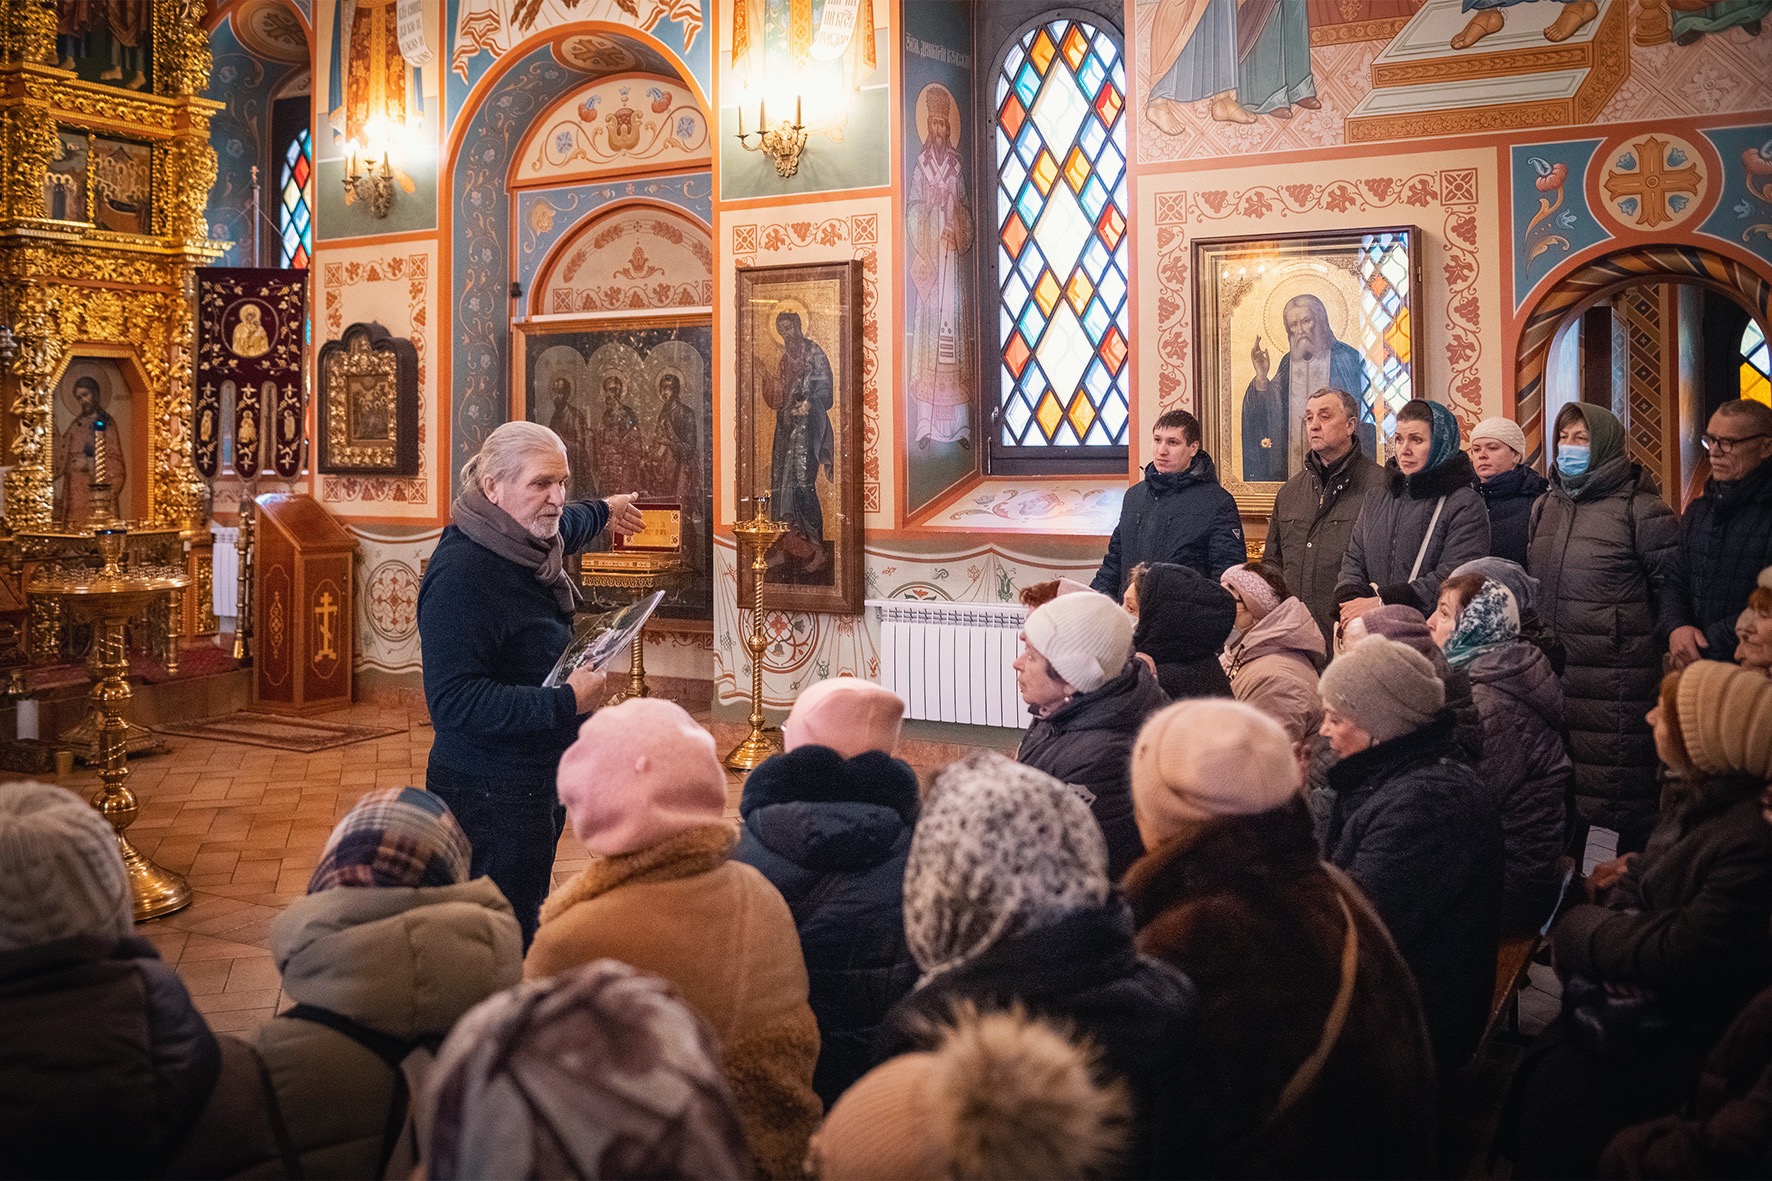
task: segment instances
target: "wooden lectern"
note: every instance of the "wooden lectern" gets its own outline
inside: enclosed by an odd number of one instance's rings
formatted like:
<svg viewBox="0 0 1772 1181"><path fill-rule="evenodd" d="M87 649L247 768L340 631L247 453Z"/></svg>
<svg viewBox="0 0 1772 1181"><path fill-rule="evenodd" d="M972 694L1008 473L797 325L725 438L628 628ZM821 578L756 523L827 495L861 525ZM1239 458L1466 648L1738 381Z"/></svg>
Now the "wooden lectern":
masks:
<svg viewBox="0 0 1772 1181"><path fill-rule="evenodd" d="M306 495L278 493L258 496L253 617L255 652L254 703L260 709L304 715L346 707L352 699L354 540L316 501Z"/></svg>

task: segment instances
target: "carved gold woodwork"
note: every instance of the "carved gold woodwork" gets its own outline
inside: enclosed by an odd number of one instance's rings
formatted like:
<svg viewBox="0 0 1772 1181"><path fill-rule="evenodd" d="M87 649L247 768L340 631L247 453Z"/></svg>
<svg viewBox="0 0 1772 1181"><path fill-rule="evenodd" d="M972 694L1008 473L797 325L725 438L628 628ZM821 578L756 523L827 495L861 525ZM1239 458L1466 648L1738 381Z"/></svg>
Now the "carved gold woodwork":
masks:
<svg viewBox="0 0 1772 1181"><path fill-rule="evenodd" d="M20 346L4 385L7 472L3 490L6 523L14 533L48 530L53 510L52 390L70 357L130 353L149 386L136 392L138 412L149 433L150 476L145 524L183 529L200 524L202 487L189 457L194 269L218 257L223 245L208 240L204 212L216 172L216 156L208 141L208 120L222 105L202 97L212 65L201 0L153 0L153 94L82 81L56 66L54 10L33 0L0 0L0 322L11 326ZM58 128L124 139L151 147L149 234L109 233L93 223L48 219L43 182L59 143Z"/></svg>

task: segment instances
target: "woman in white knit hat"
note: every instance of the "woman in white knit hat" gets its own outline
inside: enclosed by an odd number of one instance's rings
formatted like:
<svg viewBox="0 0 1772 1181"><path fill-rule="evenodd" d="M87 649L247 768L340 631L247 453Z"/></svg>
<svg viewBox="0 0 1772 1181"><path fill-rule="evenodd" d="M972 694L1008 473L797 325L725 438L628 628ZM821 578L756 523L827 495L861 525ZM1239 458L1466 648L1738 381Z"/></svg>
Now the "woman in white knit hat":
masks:
<svg viewBox="0 0 1772 1181"><path fill-rule="evenodd" d="M1490 555L1525 565L1531 507L1548 488L1547 480L1526 463L1527 443L1521 426L1506 417L1491 417L1480 422L1471 433L1468 451L1479 482L1477 486L1488 512L1491 529Z"/></svg>
<svg viewBox="0 0 1772 1181"><path fill-rule="evenodd" d="M1133 659L1133 620L1120 605L1104 595L1090 592L1061 595L1030 613L1023 628L1024 649L1015 662L1020 692L1035 717L1018 750L1017 760L1071 785L1089 804L1107 840L1110 878L1115 879L1143 852L1132 810L1127 760L1143 720L1168 702L1149 665Z"/></svg>

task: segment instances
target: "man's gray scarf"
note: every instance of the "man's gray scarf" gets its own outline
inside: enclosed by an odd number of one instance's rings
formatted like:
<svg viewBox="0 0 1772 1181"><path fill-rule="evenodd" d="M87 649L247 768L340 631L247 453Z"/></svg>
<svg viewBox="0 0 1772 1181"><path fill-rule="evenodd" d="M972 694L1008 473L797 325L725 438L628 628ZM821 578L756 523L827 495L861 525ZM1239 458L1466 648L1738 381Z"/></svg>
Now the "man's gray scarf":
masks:
<svg viewBox="0 0 1772 1181"><path fill-rule="evenodd" d="M564 546L558 533L546 540L536 537L502 509L490 501L478 487L469 487L453 502L452 522L471 540L500 557L532 572L537 581L551 590L561 611L570 615L576 608L581 596L564 569Z"/></svg>

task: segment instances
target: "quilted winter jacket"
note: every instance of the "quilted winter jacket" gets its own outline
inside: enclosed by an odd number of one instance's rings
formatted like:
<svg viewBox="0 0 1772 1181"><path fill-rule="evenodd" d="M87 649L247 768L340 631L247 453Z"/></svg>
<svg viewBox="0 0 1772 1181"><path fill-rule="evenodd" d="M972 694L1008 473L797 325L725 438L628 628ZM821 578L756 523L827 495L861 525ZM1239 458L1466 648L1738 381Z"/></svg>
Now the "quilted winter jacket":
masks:
<svg viewBox="0 0 1772 1181"><path fill-rule="evenodd" d="M1256 706L1283 726L1295 743L1316 733L1324 716L1318 689L1318 671L1326 663L1326 650L1318 624L1303 601L1295 597L1284 600L1225 653L1223 659L1235 699Z"/></svg>
<svg viewBox="0 0 1772 1181"><path fill-rule="evenodd" d="M1476 484L1488 514L1491 532L1490 555L1525 565L1529 535L1529 520L1532 507L1548 488L1547 479L1523 463L1510 471Z"/></svg>
<svg viewBox="0 0 1772 1181"><path fill-rule="evenodd" d="M813 745L774 756L755 769L745 781L739 809L744 826L732 859L754 866L780 891L794 918L809 977L810 1004L820 1030L820 1051L813 1085L827 1108L871 1066L871 1049L882 1017L913 987L919 973L905 941L902 880L919 807L919 785L907 764L875 750L847 760L830 748Z"/></svg>
<svg viewBox="0 0 1772 1181"><path fill-rule="evenodd" d="M1116 880L1144 851L1134 816L1130 785L1130 755L1138 733L1147 717L1169 702L1147 666L1134 658L1118 676L1092 692L1073 697L1047 717L1036 719L1022 738L1016 761L1045 772L1069 786L1083 791L1107 841L1109 879Z"/></svg>
<svg viewBox="0 0 1772 1181"><path fill-rule="evenodd" d="M1487 509L1472 485L1475 476L1468 457L1460 451L1444 463L1411 476L1402 475L1393 458L1385 464L1387 487L1366 497L1342 564L1336 594L1337 602L1375 595L1388 604L1405 604L1429 614L1434 608L1442 582L1460 564L1489 555L1490 531ZM1417 577L1409 577L1425 537L1429 537ZM1441 496L1446 499L1430 538L1427 531Z"/></svg>
<svg viewBox="0 0 1772 1181"><path fill-rule="evenodd" d="M1187 471L1160 474L1152 464L1145 467L1145 479L1128 490L1122 503L1121 515L1100 568L1091 583L1092 588L1120 601L1133 570L1143 562L1170 562L1187 566L1215 581L1227 567L1247 560L1246 545L1235 500L1220 484L1214 463L1209 454L1201 450Z"/></svg>
<svg viewBox="0 0 1772 1181"><path fill-rule="evenodd" d="M1343 561L1365 500L1384 493L1386 486L1385 469L1363 454L1356 439L1354 450L1336 465L1326 470L1313 453L1306 458L1305 469L1287 481L1277 494L1266 537L1263 562L1280 570L1290 590L1307 605L1322 631L1326 645L1332 641L1338 614L1336 593Z"/></svg>
<svg viewBox="0 0 1772 1181"><path fill-rule="evenodd" d="M1709 646L1704 655L1711 659L1732 660L1735 647L1734 621L1745 606L1760 571L1772 563L1772 459L1742 479L1725 485L1711 479L1702 494L1687 507L1681 526L1681 562L1674 571L1673 607L1681 623L1702 629Z"/></svg>
<svg viewBox="0 0 1772 1181"><path fill-rule="evenodd" d="M1541 584L1535 608L1565 648L1564 711L1575 766L1577 799L1587 820L1640 837L1652 826L1658 793L1654 740L1645 718L1657 698L1667 635L1677 623L1678 522L1643 469L1621 458L1593 472L1577 498L1572 498L1553 473L1551 490L1534 509L1528 567Z"/></svg>
<svg viewBox="0 0 1772 1181"><path fill-rule="evenodd" d="M521 979L522 953L519 929L509 904L490 877L455 885L411 888L337 888L295 899L272 926L271 945L285 991L299 1003L329 1009L376 1032L408 1042L440 1041L469 1008ZM394 1073L381 1058L349 1036L312 1021L279 1015L260 1027L253 1040L265 1062L289 1135L306 1178L359 1178L378 1174L396 1088Z"/></svg>
<svg viewBox="0 0 1772 1181"><path fill-rule="evenodd" d="M1466 666L1484 734L1482 758L1477 766L1478 775L1495 794L1500 807L1505 865L1501 928L1508 935L1537 931L1549 917L1560 891L1568 798L1573 789L1574 772L1563 734L1563 690L1542 651L1524 640L1478 656Z"/></svg>

